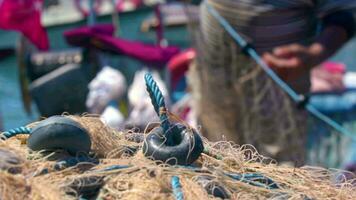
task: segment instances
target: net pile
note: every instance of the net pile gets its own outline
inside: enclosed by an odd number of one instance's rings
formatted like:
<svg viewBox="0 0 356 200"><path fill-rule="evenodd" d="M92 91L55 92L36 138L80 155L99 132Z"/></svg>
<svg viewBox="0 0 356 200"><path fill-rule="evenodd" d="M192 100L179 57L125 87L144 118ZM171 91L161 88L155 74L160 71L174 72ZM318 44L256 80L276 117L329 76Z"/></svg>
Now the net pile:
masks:
<svg viewBox="0 0 356 200"><path fill-rule="evenodd" d="M144 157L141 148L143 144L143 133L135 133L131 131L118 132L105 126L98 118L91 116L70 116L78 122L89 131L92 142L92 149L87 160L81 160L81 155L77 155L76 160L81 162L73 164L73 166L59 165L60 161L71 157L64 151L50 152L31 152L26 145L26 136L20 135L0 142L0 199L76 199L80 198L94 199L176 199L171 184L171 180L173 176L179 177L184 199L215 199L204 188L201 179L203 177L210 177L210 182L222 186L230 199L356 199L356 193L351 181L344 181L340 172L311 167L295 168L279 166L272 160L262 156L251 146L247 145L241 146L225 141L214 143L204 140L205 151L192 166L170 166L166 164L155 162ZM272 182L261 181L248 179L248 174L260 174Z"/></svg>

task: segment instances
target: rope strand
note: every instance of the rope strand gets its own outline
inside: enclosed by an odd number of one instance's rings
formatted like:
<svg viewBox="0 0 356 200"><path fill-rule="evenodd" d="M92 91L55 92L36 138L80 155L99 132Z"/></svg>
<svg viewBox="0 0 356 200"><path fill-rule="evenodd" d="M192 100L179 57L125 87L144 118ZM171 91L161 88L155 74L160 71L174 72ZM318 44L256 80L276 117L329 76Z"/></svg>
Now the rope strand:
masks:
<svg viewBox="0 0 356 200"><path fill-rule="evenodd" d="M170 123L168 119L164 98L162 93L159 88L157 84L153 79L152 75L148 73L145 76L146 87L147 91L148 92L151 99L152 104L154 107L156 114L159 116L160 120L162 129L163 128L165 134L166 136L170 127Z"/></svg>
<svg viewBox="0 0 356 200"><path fill-rule="evenodd" d="M171 180L171 182L173 193L174 195L176 200L184 200L184 196L183 193L182 188L179 177L177 176L173 176Z"/></svg>

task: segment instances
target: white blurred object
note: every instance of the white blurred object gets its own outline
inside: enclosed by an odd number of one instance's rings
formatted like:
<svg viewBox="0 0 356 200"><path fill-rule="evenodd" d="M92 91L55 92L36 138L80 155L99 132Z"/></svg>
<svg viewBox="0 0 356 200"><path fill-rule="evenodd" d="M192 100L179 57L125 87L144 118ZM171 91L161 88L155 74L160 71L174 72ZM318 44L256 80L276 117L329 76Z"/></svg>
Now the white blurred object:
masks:
<svg viewBox="0 0 356 200"><path fill-rule="evenodd" d="M346 88L356 88L356 72L347 72L343 78L343 82Z"/></svg>
<svg viewBox="0 0 356 200"><path fill-rule="evenodd" d="M132 85L128 88L128 98L131 109L132 108L129 116L127 122L128 124L133 125L140 127L145 127L148 123L153 122L157 122L159 119L153 108L148 92L147 93L146 88L144 76L149 71L145 69L136 72L134 78ZM170 103L168 94L167 89L163 81L160 77L158 73L154 71L151 71L152 77L156 82L162 93L165 99L166 106L168 107Z"/></svg>
<svg viewBox="0 0 356 200"><path fill-rule="evenodd" d="M156 5L161 3L165 3L167 1L163 0L143 0L144 4L148 6L152 5Z"/></svg>
<svg viewBox="0 0 356 200"><path fill-rule="evenodd" d="M178 101L172 106L172 112L176 114L183 120L188 123L188 124L194 128L198 128L197 119L197 115L193 105L193 101L192 97L190 93L187 93Z"/></svg>
<svg viewBox="0 0 356 200"><path fill-rule="evenodd" d="M123 114L115 107L110 105L106 107L100 118L104 123L110 127L118 130L119 129L123 129L124 119L125 121Z"/></svg>
<svg viewBox="0 0 356 200"><path fill-rule="evenodd" d="M89 93L87 98L86 105L90 113L99 114L103 112L105 108L111 100L117 100L123 96L127 88L126 80L123 74L119 71L108 66L105 66L89 84Z"/></svg>

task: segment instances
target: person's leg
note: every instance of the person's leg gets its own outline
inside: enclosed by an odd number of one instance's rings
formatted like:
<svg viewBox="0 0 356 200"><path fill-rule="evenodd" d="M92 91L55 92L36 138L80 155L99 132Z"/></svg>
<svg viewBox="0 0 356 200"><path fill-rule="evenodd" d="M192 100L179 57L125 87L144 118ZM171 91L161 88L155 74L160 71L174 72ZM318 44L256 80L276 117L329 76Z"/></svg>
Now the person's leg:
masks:
<svg viewBox="0 0 356 200"><path fill-rule="evenodd" d="M262 71L257 68L241 77L231 77L231 72L227 68L213 69L206 65L198 65L191 66L189 74L189 80L198 114L200 124L202 127L204 136L213 141L224 139L235 142L239 144L253 144L261 154L275 159L278 161L288 161L300 165L304 164L305 158L305 145L307 118L305 113L297 109L295 105ZM236 67L239 67L239 63L235 63Z"/></svg>

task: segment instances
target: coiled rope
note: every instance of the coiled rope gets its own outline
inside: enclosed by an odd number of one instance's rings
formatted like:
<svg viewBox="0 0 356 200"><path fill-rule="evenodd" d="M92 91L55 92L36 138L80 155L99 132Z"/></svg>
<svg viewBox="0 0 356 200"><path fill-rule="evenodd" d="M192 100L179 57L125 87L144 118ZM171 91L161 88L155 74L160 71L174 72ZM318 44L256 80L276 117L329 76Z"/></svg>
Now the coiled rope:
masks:
<svg viewBox="0 0 356 200"><path fill-rule="evenodd" d="M242 38L240 34L228 23L226 19L219 14L208 2L205 2L207 7L208 12L214 17L223 28L232 38L240 47L243 52L251 57L277 85L285 92L286 92L297 105L307 110L311 114L315 117L319 119L327 124L338 132L344 135L349 137L356 142L356 135L351 133L335 121L330 118L319 111L312 105L307 102L308 98L304 95L298 94L285 82L268 66L257 52L252 46L252 45Z"/></svg>

